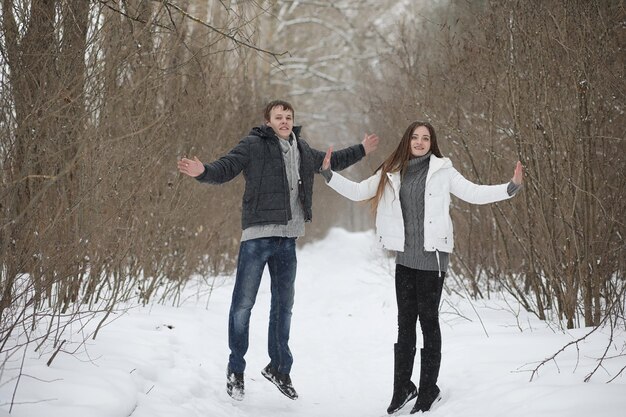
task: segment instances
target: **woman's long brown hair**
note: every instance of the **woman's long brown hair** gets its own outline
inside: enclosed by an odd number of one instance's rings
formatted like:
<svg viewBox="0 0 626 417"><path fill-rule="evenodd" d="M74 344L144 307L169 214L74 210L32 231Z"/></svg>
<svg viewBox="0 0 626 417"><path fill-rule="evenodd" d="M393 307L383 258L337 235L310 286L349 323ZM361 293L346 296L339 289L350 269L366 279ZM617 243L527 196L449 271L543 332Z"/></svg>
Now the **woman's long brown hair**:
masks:
<svg viewBox="0 0 626 417"><path fill-rule="evenodd" d="M411 157L410 145L411 137L416 128L423 126L429 130L431 146L429 151L437 157L443 157L438 147L435 130L431 124L427 122L415 121L409 125L404 133L400 142L394 152L377 168L375 172L382 170L380 179L375 196L370 199L372 211L376 213L377 208L385 188L389 181L387 174L391 172L399 172L403 173Z"/></svg>

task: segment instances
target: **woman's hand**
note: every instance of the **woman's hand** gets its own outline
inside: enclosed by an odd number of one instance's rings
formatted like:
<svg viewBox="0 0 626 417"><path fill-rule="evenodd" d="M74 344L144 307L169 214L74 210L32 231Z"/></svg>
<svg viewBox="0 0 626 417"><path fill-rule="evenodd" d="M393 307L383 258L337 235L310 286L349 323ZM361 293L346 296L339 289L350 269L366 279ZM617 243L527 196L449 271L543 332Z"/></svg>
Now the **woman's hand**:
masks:
<svg viewBox="0 0 626 417"><path fill-rule="evenodd" d="M333 147L331 146L330 146L327 152L323 161L322 168L322 170L326 170L331 168L331 156Z"/></svg>
<svg viewBox="0 0 626 417"><path fill-rule="evenodd" d="M366 155L368 155L372 152L373 152L377 149L379 141L379 137L375 134L365 134L362 142Z"/></svg>
<svg viewBox="0 0 626 417"><path fill-rule="evenodd" d="M522 165L520 161L518 161L515 168L513 177L511 181L516 185L521 185L523 180L523 169Z"/></svg>
<svg viewBox="0 0 626 417"><path fill-rule="evenodd" d="M185 158L183 158L177 162L178 171L192 177L196 177L202 174L205 169L203 164L195 155L193 160Z"/></svg>

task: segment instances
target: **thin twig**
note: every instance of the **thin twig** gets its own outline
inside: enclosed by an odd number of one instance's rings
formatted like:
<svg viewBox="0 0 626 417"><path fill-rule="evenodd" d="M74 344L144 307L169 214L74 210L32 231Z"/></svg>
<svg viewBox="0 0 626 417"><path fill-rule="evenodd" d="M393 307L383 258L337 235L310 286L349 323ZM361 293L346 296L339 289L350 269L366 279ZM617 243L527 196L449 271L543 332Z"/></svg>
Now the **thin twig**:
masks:
<svg viewBox="0 0 626 417"><path fill-rule="evenodd" d="M46 365L49 367L61 349L64 344L65 344L66 340L64 340L66 339L62 340L58 347L50 358L47 362Z"/></svg>
<svg viewBox="0 0 626 417"><path fill-rule="evenodd" d="M276 60L279 65L281 64L278 57L283 56L290 53L287 51L280 53L272 52L237 38L236 36L229 34L213 26L207 22L192 15L173 2L166 0L153 0L165 5L169 13L169 7L174 9L186 18L195 22L233 41L235 44L240 45L271 56Z"/></svg>

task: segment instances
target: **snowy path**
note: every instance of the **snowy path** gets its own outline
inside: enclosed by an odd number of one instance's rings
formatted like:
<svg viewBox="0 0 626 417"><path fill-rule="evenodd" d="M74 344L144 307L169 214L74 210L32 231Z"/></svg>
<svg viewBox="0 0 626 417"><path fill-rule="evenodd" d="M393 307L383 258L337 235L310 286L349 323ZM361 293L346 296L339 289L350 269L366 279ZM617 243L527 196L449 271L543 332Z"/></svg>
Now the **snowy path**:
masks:
<svg viewBox="0 0 626 417"><path fill-rule="evenodd" d="M295 361L291 376L301 398L291 402L259 374L267 362L267 319L269 308L269 279L264 278L253 313L246 376L246 398L242 403L231 400L225 392L225 368L228 354L226 331L232 281L219 278L207 307L205 294L197 301L191 298L180 308L161 306L133 309L108 326L78 356L60 355L49 369L44 364L49 356L27 355L25 372L40 379L22 378L16 401L37 403L16 405L11 416L26 417L197 417L383 417L391 395L393 350L396 312L391 265L373 245L373 234L333 230L326 240L306 246L299 251L298 276L291 345ZM538 379L529 384L529 364L551 355L568 341L585 333L583 328L567 334L550 330L547 325L521 311L517 318L502 301L475 302L482 324L468 302L447 294L442 308L443 360L440 381L444 397L430 417L529 417L622 417L626 406L626 375L607 385L608 375L601 370L589 383L581 382L605 347L606 331L581 344L580 358L573 349L543 368ZM8 416L6 403L11 394L10 383L0 386L0 416ZM606 363L612 376L625 364L624 357ZM618 350L623 349L626 339L622 332L615 342ZM397 415L409 415L409 404Z"/></svg>

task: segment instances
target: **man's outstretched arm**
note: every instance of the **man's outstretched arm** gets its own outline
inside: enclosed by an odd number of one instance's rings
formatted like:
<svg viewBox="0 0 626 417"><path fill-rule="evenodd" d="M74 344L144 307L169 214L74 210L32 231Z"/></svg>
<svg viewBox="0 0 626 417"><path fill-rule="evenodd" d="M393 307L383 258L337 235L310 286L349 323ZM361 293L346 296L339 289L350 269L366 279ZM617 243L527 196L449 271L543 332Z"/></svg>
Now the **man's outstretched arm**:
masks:
<svg viewBox="0 0 626 417"><path fill-rule="evenodd" d="M379 137L375 134L365 134L362 143L359 145L352 146L333 152L331 158L333 170L338 171L345 169L359 161L364 157L377 149L379 141ZM316 170L320 169L326 153L316 150L314 150Z"/></svg>
<svg viewBox="0 0 626 417"><path fill-rule="evenodd" d="M244 139L226 155L213 162L208 164L203 164L196 156L194 159L182 158L177 164L179 172L192 177L201 182L205 182L211 184L220 184L229 181L238 175L248 163L249 156L248 147Z"/></svg>

